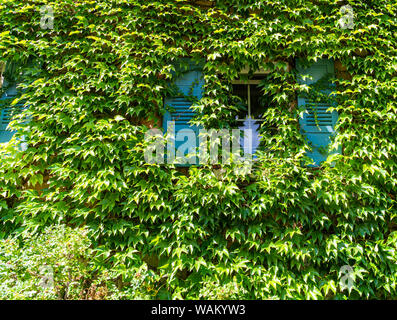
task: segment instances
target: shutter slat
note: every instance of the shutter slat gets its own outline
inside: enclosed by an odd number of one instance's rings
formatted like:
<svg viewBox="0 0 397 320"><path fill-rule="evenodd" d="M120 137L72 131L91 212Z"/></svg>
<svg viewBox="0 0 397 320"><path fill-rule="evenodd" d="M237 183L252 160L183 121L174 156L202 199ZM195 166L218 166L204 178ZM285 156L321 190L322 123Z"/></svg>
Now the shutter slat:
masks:
<svg viewBox="0 0 397 320"><path fill-rule="evenodd" d="M332 113L327 110L332 106L330 104L313 102L312 100L306 99L305 99L307 107L307 114L305 115L306 119L306 125L311 126L332 126L334 125L333 121L333 117Z"/></svg>

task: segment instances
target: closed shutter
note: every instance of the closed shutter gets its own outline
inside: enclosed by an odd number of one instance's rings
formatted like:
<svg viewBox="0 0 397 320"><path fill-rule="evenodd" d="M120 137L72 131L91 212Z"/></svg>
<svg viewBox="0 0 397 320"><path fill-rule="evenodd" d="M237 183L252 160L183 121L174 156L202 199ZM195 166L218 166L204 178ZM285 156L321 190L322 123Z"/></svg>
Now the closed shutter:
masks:
<svg viewBox="0 0 397 320"><path fill-rule="evenodd" d="M328 155L339 151L334 150L330 151L328 147L331 141L331 137L335 134L335 125L339 116L336 111L330 112L327 109L335 105L330 97L332 90L332 84L328 79L334 75L334 65L333 60L327 59L320 59L305 70L297 60L297 70L300 75L309 75L310 79L303 80L299 77L299 83L311 86L315 84L320 86L318 92L324 95L314 101L312 98L303 95L298 97L298 104L299 108L304 108L305 111L299 120L302 133L306 136L310 143L312 149L306 154L314 161L314 165L318 166L327 159Z"/></svg>
<svg viewBox="0 0 397 320"><path fill-rule="evenodd" d="M169 128L170 122L174 122L175 142L175 149L177 156L183 158L179 164L181 165L198 164L198 157L186 157L187 154L191 154L195 152L198 145L199 128L197 126L190 124L190 120L194 117L195 113L191 108L193 102L186 96L190 96L199 99L202 97L202 91L203 79L201 71L188 71L175 81L178 91L174 96L168 97L164 100L166 111L163 120L163 127L166 132ZM177 150L181 150L181 154L177 154Z"/></svg>
<svg viewBox="0 0 397 320"><path fill-rule="evenodd" d="M15 132L16 131L12 131L8 130L8 126L11 120L12 116L12 108L6 105L11 104L12 100L17 96L16 86L11 86L3 95L0 100L1 100L1 105L2 107L0 113L0 143L2 143L10 141Z"/></svg>

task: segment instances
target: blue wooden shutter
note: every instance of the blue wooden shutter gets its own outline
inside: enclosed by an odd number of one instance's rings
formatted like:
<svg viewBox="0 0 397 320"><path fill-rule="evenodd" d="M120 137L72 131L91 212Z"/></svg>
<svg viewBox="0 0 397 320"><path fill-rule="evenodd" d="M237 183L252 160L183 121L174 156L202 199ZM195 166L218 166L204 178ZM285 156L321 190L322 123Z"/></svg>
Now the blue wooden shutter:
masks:
<svg viewBox="0 0 397 320"><path fill-rule="evenodd" d="M191 98L190 99L185 96L190 96L200 100L202 96L203 77L201 70L191 70L193 69L197 69L197 66L190 64L191 69L185 73L175 81L175 85L177 86L178 92L173 96L165 98L164 103L167 110L163 119L163 127L166 132L168 128L168 122L174 121L175 125L174 129L175 131L175 135L180 134L188 134L189 130L185 129L190 129L194 131L195 135L195 139L194 143L188 143L188 149L183 154L193 153L198 145L199 127L190 124L190 120L194 117L195 114L191 107L193 103ZM177 150L182 144L193 141L187 138L183 141L175 141L175 150ZM197 165L198 160L196 156L193 160Z"/></svg>
<svg viewBox="0 0 397 320"><path fill-rule="evenodd" d="M10 104L17 94L16 86L14 85L9 88L3 95L0 100L2 100L1 103L2 107L3 107L0 112L0 143L9 142L13 135L14 135L15 131L13 131L7 130L8 124L10 123L12 116L12 108L7 106L7 104Z"/></svg>
<svg viewBox="0 0 397 320"><path fill-rule="evenodd" d="M333 60L327 59L321 59L314 63L306 69L297 60L297 70L300 75L309 75L311 79L297 80L302 84L312 85L320 80L325 83L320 92L327 96L319 102L304 96L298 96L298 105L300 108L304 107L305 111L299 120L302 133L306 136L313 148L306 154L313 159L315 166L319 166L322 162L326 160L328 155L337 151L329 151L328 147L331 141L331 137L335 134L335 125L337 121L338 115L336 111L328 112L327 109L334 105L329 96L332 91L332 85L327 78L334 75L334 64Z"/></svg>

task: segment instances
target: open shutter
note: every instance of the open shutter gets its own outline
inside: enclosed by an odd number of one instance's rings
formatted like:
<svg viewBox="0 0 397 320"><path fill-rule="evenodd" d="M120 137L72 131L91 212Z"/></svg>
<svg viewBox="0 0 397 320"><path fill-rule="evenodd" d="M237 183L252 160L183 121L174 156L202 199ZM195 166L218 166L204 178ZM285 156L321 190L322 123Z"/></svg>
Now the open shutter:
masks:
<svg viewBox="0 0 397 320"><path fill-rule="evenodd" d="M12 102L13 98L15 98L17 94L16 87L17 86L12 86L7 90L1 98L1 104L3 108L1 109L0 114L0 143L9 142L13 135L14 135L15 131L13 131L7 130L8 124L10 123L12 116L12 109L13 108L5 106L4 108L4 103L9 104Z"/></svg>
<svg viewBox="0 0 397 320"><path fill-rule="evenodd" d="M314 101L310 98L302 96L298 96L298 105L300 108L304 107L305 111L299 120L302 133L305 135L311 144L312 149L307 155L312 159L317 167L328 158L326 157L331 153L328 149L332 137L335 133L335 125L337 121L338 115L336 111L330 112L326 110L333 105L329 95L332 91L332 85L327 78L334 75L334 65L333 60L327 59L321 59L314 63L308 68L304 69L297 60L297 71L303 75L309 75L311 79L303 80L299 78L299 83L311 86L321 80L322 85L320 91L325 97L319 101ZM332 153L337 152L333 149Z"/></svg>
<svg viewBox="0 0 397 320"><path fill-rule="evenodd" d="M185 96L192 96L198 99L202 98L202 88L203 82L202 71L188 71L175 81L177 87L179 92L175 96L167 97L164 101L165 107L167 111L164 116L163 121L163 127L166 132L169 127L169 123L170 121L174 122L175 142L175 152L181 148L182 148L180 156L185 156L182 161L188 163L181 163L184 165L195 163L195 164L199 163L197 157L191 158L187 158L186 155L195 152L198 144L199 127L190 124L190 120L194 117L195 113L191 108L192 102Z"/></svg>

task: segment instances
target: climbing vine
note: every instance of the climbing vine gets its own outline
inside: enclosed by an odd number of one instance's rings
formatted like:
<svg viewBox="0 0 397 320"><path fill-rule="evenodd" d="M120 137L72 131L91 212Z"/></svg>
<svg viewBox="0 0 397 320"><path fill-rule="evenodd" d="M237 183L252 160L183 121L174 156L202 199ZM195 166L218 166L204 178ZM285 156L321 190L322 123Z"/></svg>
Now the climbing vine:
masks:
<svg viewBox="0 0 397 320"><path fill-rule="evenodd" d="M150 1L136 0L90 1L86 0L22 1L3 0L0 5L0 49L2 61L29 61L30 72L24 72L22 96L26 108L14 126L19 130L14 139L24 138L28 149L20 151L17 144L4 146L0 154L0 211L2 236L25 231L39 232L47 226L59 223L74 227L86 227L102 267L117 270L123 281L128 282L127 272L146 264L154 271L153 282L158 289L155 297L180 298L210 298L224 286L231 292L218 295L223 298L292 299L397 298L396 158L397 90L396 2L388 0L361 1L309 0ZM269 104L263 116L262 143L254 169L249 175L237 175L231 166L192 166L188 169L145 163L144 135L148 128L160 127L164 111L163 98L171 93L177 63L184 57L201 63L205 81L203 97L194 103L195 122L207 128L229 128L239 110L230 85L245 66L253 71L262 68L269 71L260 85ZM298 119L302 111L296 105L297 96L313 90L298 82L295 61L302 58L308 64L323 57L335 60L336 69L334 98L339 116L333 146L341 146L342 152L331 156L319 169L306 166L308 144L300 132ZM342 28L338 21L344 16L341 7L348 4L354 9L354 28ZM54 15L53 28L42 28L40 7L51 6ZM342 290L342 266L350 266L353 286Z"/></svg>

